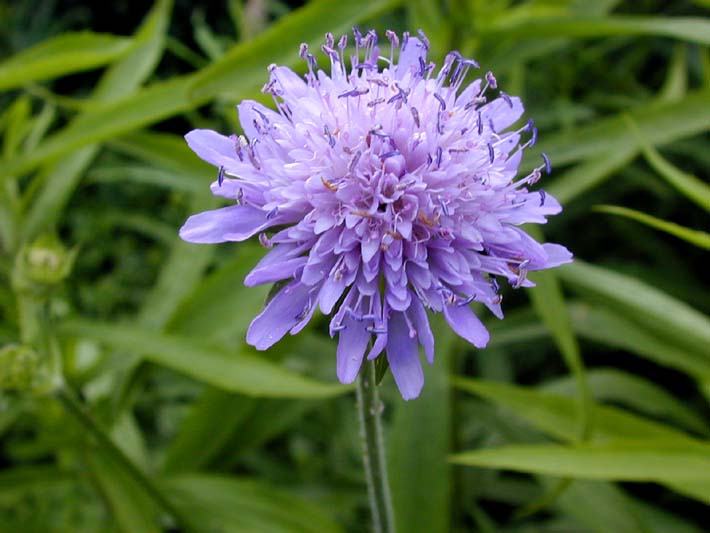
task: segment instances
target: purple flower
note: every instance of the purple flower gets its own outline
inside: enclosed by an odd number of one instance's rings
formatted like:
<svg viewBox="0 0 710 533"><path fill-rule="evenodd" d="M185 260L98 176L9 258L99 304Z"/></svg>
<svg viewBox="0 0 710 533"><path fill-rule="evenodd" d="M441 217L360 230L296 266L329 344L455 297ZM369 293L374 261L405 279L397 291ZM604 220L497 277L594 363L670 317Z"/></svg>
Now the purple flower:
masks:
<svg viewBox="0 0 710 533"><path fill-rule="evenodd" d="M551 195L529 189L550 166L546 156L540 167L521 179L515 179L524 149L534 144L536 133L531 121L520 129L508 130L524 113L520 100L499 91L497 97L490 94L498 85L492 72L463 86L470 69L479 65L455 52L448 54L438 71L427 59L428 41L404 34L402 40L388 30L389 54L381 55L376 32L361 33L355 28L355 55L345 57L346 36L337 41L328 33L323 49L331 74L319 69L316 58L302 44L301 55L309 65L305 80L286 67L272 65L264 92L273 95L277 112L248 99L237 106L244 136L224 136L209 130L194 130L186 136L188 144L201 158L219 168L218 180L211 185L214 194L232 199L233 205L191 216L179 233L184 240L200 243L241 241L256 235L269 251L244 281L247 286L279 282L286 283L250 325L246 341L261 351L304 328L317 308L331 317L330 332L338 335L337 374L342 383L353 382L365 356L372 360L384 352L403 399L417 398L424 383L419 344L431 365L436 349L426 310L442 312L455 333L482 349L490 339L486 329L468 304L479 301L502 319L501 301L495 276L505 277L514 287L533 286L525 274L571 261L571 253L558 244L539 244L517 226L527 223L542 223L562 209Z"/></svg>

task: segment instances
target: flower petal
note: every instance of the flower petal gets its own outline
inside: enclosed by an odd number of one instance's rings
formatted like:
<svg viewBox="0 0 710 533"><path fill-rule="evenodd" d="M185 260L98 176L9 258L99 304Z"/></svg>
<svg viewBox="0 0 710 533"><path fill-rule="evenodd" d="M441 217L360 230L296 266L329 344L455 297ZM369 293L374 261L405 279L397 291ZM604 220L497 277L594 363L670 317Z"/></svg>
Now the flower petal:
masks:
<svg viewBox="0 0 710 533"><path fill-rule="evenodd" d="M272 224L263 210L246 205L234 205L204 212L189 217L179 232L181 238L186 241L196 243L217 243L229 241L241 241L246 239Z"/></svg>
<svg viewBox="0 0 710 533"><path fill-rule="evenodd" d="M403 314L399 312L393 312L389 320L388 325L387 358L395 381L404 400L410 400L419 396L424 382L424 377L418 351L418 344L415 337L410 336L410 331Z"/></svg>
<svg viewBox="0 0 710 533"><path fill-rule="evenodd" d="M361 365L365 351L369 342L371 335L366 329L366 325L364 321L358 322L347 314L343 321L344 329L339 332L339 340L336 354L337 358L337 376L341 383L347 384L352 383L357 375Z"/></svg>
<svg viewBox="0 0 710 533"><path fill-rule="evenodd" d="M415 37L409 37L405 46L400 52L395 73L396 78L400 80L404 78L407 73L419 72L420 67L420 58L425 61L427 51L423 42Z"/></svg>
<svg viewBox="0 0 710 533"><path fill-rule="evenodd" d="M309 303L309 293L311 288L298 282L294 282L282 289L267 305L257 317L250 324L246 337L247 342L258 350L266 350L281 339L287 332L302 320L302 315Z"/></svg>
<svg viewBox="0 0 710 533"><path fill-rule="evenodd" d="M454 331L460 336L471 343L478 348L484 348L487 344L490 337L486 328L468 305L459 306L457 305L444 305L443 310L445 318Z"/></svg>
<svg viewBox="0 0 710 533"><path fill-rule="evenodd" d="M236 155L234 141L228 137L211 130L203 129L195 129L186 134L185 138L190 148L203 160L217 167L232 167L239 162Z"/></svg>
<svg viewBox="0 0 710 533"><path fill-rule="evenodd" d="M428 363L432 364L434 360L434 338L425 309L418 297L412 297L410 306L408 310L408 315L412 320L417 332L418 338L423 347Z"/></svg>

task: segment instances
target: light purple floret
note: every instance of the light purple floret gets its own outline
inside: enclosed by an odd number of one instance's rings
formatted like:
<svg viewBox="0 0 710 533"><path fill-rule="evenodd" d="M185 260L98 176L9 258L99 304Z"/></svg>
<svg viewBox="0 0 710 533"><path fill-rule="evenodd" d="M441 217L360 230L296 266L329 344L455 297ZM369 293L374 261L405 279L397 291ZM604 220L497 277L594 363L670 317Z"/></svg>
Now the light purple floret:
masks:
<svg viewBox="0 0 710 533"><path fill-rule="evenodd" d="M528 223L546 223L546 217L561 212L559 202L542 191L528 190L550 168L548 159L530 174L515 180L523 152L537 135L531 121L520 129L508 130L524 113L520 99L501 92L495 98L489 94L498 84L490 72L461 88L470 69L479 65L456 52L448 53L440 70L426 60L427 42L404 33L402 40L389 31L390 55L380 55L376 33L355 31L355 52L347 66L343 48L335 49L330 34L323 49L331 74L319 69L315 58L303 44L300 52L310 68L304 79L286 67L272 66L264 92L273 95L278 113L248 99L237 106L244 136L224 136L209 130L193 130L185 138L197 155L220 169L211 191L234 201L233 205L191 216L179 233L184 240L201 243L240 241L256 236L270 250L245 280L246 285L287 282L248 328L247 342L264 351L288 333L295 334L307 324L317 307L331 317L330 332L338 335L337 376L342 383L354 381L364 358L373 359L385 352L392 374L405 401L419 396L424 380L418 345L432 364L435 348L426 310L441 312L454 331L479 349L487 345L489 333L468 305L476 300L502 318L496 275L504 277L516 288L533 286L525 274L571 262L571 253L558 244L539 244L517 226Z"/></svg>

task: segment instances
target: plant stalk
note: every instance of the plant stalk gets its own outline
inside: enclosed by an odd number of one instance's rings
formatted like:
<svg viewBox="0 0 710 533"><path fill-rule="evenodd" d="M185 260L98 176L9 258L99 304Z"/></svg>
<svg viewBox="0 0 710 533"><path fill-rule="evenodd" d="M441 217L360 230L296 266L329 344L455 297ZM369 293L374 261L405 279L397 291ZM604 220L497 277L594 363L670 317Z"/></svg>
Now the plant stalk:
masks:
<svg viewBox="0 0 710 533"><path fill-rule="evenodd" d="M394 533L395 529L393 509L387 473L386 454L382 429L381 416L384 406L380 400L377 388L375 365L374 361L365 361L357 381L357 405L363 451L363 460L367 483L369 500L373 523L373 532L378 533Z"/></svg>

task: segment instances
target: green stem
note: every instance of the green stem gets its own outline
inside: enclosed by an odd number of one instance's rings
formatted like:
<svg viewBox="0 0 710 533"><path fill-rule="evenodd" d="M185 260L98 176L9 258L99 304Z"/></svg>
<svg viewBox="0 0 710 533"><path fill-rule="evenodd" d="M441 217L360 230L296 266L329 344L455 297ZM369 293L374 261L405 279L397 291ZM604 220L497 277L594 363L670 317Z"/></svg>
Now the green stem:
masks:
<svg viewBox="0 0 710 533"><path fill-rule="evenodd" d="M188 532L192 529L179 508L174 505L162 492L156 485L153 480L149 477L127 457L121 449L116 446L110 438L98 425L87 409L77 398L74 393L65 386L56 390L55 395L65 408L67 412L74 416L77 422L87 430L110 457L128 473L150 496L158 505L174 519L178 530Z"/></svg>
<svg viewBox="0 0 710 533"><path fill-rule="evenodd" d="M386 455L382 430L381 417L383 406L377 390L375 365L374 361L365 361L357 381L357 402L363 451L363 460L367 482L369 499L373 522L373 532L378 533L394 533L395 529L393 511L387 473Z"/></svg>

